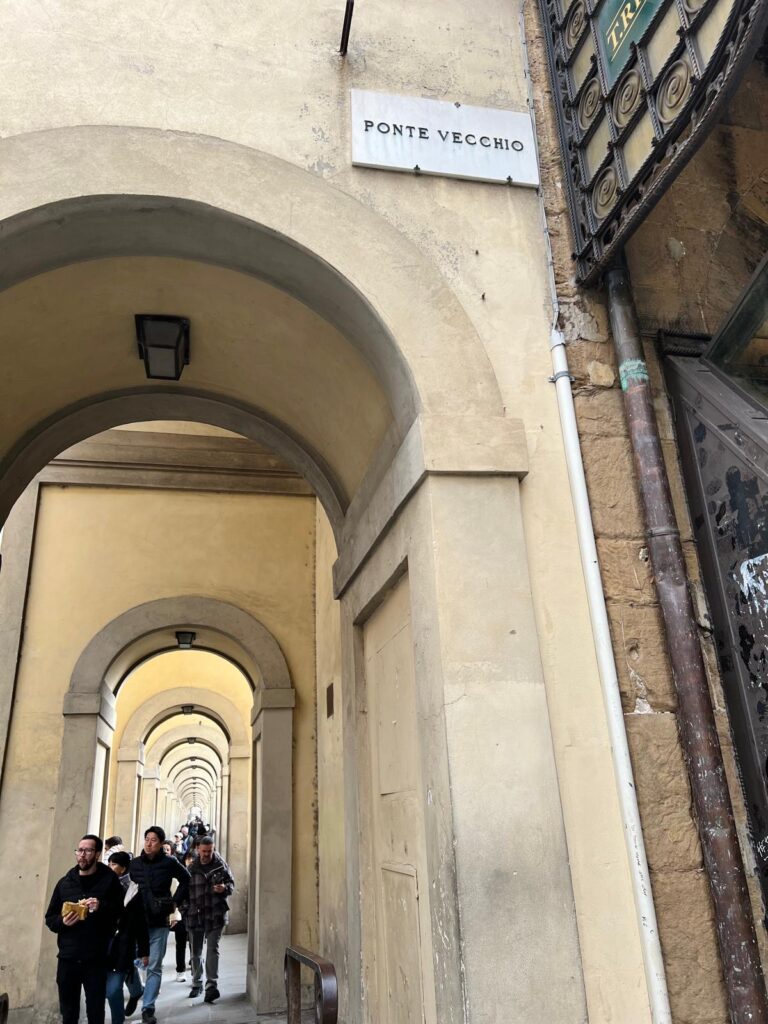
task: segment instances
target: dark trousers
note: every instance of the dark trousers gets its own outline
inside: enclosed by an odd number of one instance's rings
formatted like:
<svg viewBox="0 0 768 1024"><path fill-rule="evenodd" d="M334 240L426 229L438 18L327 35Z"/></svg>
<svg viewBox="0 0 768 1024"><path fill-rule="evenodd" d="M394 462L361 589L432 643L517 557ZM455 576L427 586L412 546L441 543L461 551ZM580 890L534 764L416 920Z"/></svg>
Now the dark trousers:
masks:
<svg viewBox="0 0 768 1024"><path fill-rule="evenodd" d="M187 932L185 922L181 920L174 925L172 930L175 938L175 946L176 972L182 974L186 973L186 956Z"/></svg>
<svg viewBox="0 0 768 1024"><path fill-rule="evenodd" d="M104 1024L107 972L106 963L102 959L81 961L58 959L57 980L62 1024L78 1024L80 1015L81 989L84 990L88 1024Z"/></svg>

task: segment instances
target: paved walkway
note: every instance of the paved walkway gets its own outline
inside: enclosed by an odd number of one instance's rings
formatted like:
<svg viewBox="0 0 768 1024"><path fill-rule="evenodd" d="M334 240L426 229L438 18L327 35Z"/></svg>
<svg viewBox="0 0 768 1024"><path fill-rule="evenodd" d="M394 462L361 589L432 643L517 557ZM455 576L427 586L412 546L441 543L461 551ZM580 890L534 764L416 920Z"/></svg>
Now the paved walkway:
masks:
<svg viewBox="0 0 768 1024"><path fill-rule="evenodd" d="M261 1016L256 1014L245 993L247 938L245 934L222 937L220 949L220 966L219 989L222 997L213 1004L205 1004L202 996L190 1000L191 974L188 969L185 984L175 982L175 946L172 934L169 939L164 965L162 987L156 1006L157 1024L263 1024L286 1024L285 1014ZM139 1008L130 1020L132 1024L141 1024L140 1003ZM305 1019L311 1022L312 1016L308 1014Z"/></svg>

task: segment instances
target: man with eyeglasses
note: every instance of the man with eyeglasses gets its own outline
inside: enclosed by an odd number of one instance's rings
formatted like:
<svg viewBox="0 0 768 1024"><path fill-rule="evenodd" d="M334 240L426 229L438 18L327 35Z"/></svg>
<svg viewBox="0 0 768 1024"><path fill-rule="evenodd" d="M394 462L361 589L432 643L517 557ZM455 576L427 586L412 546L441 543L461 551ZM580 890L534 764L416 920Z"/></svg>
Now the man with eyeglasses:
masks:
<svg viewBox="0 0 768 1024"><path fill-rule="evenodd" d="M75 852L76 864L55 886L45 917L47 927L57 935L58 949L57 983L62 1024L79 1024L81 991L85 991L86 1009L88 1024L104 1024L108 951L123 901L123 889L116 874L99 861L103 845L99 836L87 834L80 841ZM62 910L66 901L86 908L84 913L72 911L63 916Z"/></svg>

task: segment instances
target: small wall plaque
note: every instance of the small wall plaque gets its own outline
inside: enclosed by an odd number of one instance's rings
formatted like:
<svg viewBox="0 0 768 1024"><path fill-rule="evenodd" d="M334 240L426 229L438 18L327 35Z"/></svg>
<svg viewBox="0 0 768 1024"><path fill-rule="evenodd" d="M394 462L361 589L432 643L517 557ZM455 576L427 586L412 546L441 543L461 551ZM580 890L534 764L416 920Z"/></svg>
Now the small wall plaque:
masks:
<svg viewBox="0 0 768 1024"><path fill-rule="evenodd" d="M351 90L352 139L352 164L359 166L532 187L539 185L538 166L530 113L464 105L456 103L358 90Z"/></svg>

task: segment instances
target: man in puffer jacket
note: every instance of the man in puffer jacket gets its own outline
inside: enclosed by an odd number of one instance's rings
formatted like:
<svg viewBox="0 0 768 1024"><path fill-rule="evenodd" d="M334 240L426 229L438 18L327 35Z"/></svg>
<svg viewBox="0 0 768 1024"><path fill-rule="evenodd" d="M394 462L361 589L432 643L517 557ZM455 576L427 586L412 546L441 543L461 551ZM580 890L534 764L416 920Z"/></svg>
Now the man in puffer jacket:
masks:
<svg viewBox="0 0 768 1024"><path fill-rule="evenodd" d="M175 857L168 857L164 852L165 832L161 826L153 825L144 832L144 848L140 856L133 859L130 865L130 878L137 883L144 906L149 933L150 951L142 1007L142 1024L156 1024L155 1005L161 986L163 961L167 945L169 930L169 916L177 906L186 904L189 890L189 874ZM171 898L171 882L175 877L179 887Z"/></svg>
<svg viewBox="0 0 768 1024"><path fill-rule="evenodd" d="M103 845L99 837L89 834L82 837L75 852L77 864L56 884L45 917L47 927L57 935L59 949L57 974L60 1008L63 1024L79 1024L81 988L85 993L88 1024L104 1024L107 959L108 951L123 901L123 890L116 875L99 860ZM61 915L64 902L78 903L88 909L82 920L77 912Z"/></svg>

